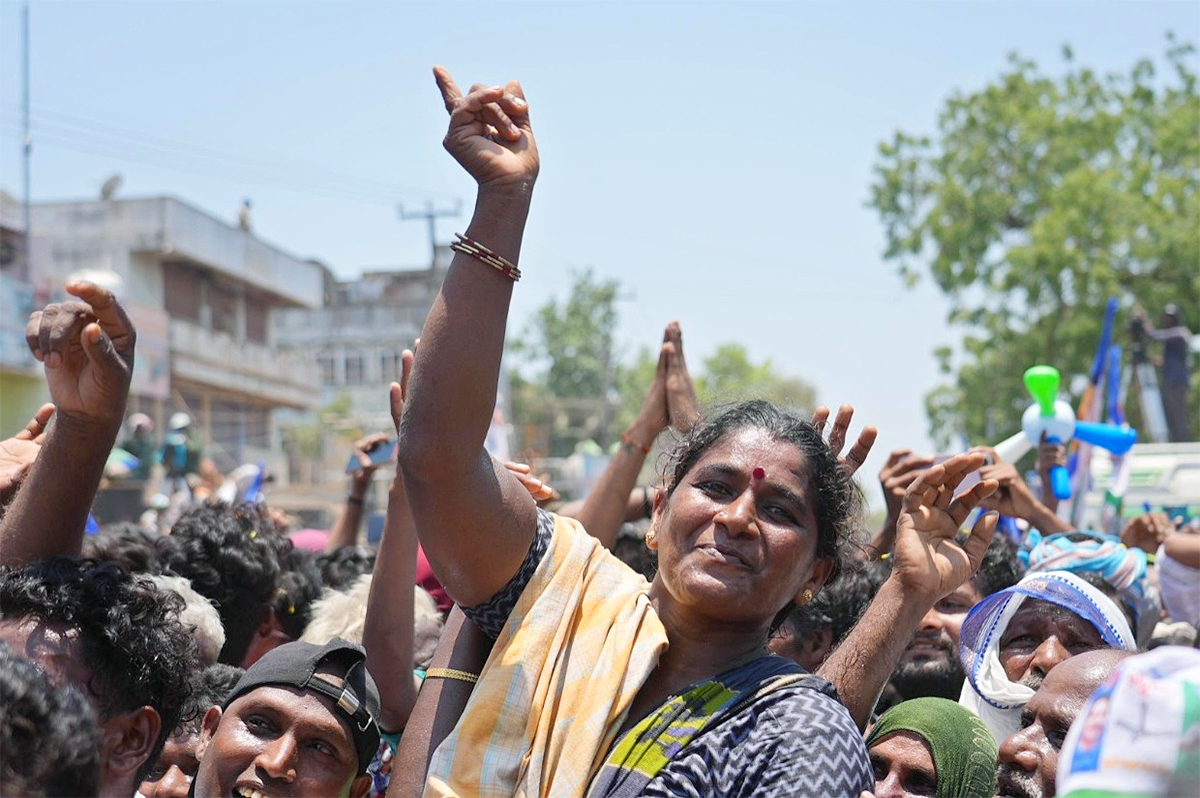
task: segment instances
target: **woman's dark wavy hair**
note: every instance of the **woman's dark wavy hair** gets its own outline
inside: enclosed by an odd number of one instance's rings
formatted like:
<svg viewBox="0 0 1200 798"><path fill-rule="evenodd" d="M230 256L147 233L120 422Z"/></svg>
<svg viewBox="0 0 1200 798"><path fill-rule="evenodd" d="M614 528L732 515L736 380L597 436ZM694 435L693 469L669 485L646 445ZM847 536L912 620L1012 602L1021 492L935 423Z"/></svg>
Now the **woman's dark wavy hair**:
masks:
<svg viewBox="0 0 1200 798"><path fill-rule="evenodd" d="M808 466L807 498L817 522L817 557L831 557L835 565L828 582L835 580L849 557L849 550L862 505L862 496L851 475L825 443L821 433L810 423L763 400L752 400L727 406L698 423L680 442L672 459L667 491L669 497L688 473L708 450L736 431L744 429L761 430L780 442L793 445L801 451ZM776 629L792 607L791 603L777 614L772 630Z"/></svg>
<svg viewBox="0 0 1200 798"><path fill-rule="evenodd" d="M37 666L17 655L6 644L0 643L0 752L0 794L19 795L89 796L98 794L100 769L100 734L93 709L78 691L69 684L54 685Z"/></svg>
<svg viewBox="0 0 1200 798"><path fill-rule="evenodd" d="M371 547L359 545L350 545L319 555L316 560L324 586L341 591L347 590L364 574L373 572L377 552Z"/></svg>
<svg viewBox="0 0 1200 798"><path fill-rule="evenodd" d="M157 759L166 738L178 724L191 694L192 672L198 662L192 630L180 622L179 615L185 604L175 592L158 588L149 578L133 575L116 563L58 556L0 574L0 616L7 619L35 618L47 623L59 623L78 631L80 654L90 674L88 689L98 700L101 718L150 704L162 718L162 728L150 757L142 766L139 780Z"/></svg>
<svg viewBox="0 0 1200 798"><path fill-rule="evenodd" d="M204 505L189 510L175 523L161 551L164 564L171 573L188 578L196 591L216 604L226 633L226 641L219 655L219 662L240 665L279 585L281 569L279 559L290 543L259 523L260 519L256 513L221 505Z"/></svg>

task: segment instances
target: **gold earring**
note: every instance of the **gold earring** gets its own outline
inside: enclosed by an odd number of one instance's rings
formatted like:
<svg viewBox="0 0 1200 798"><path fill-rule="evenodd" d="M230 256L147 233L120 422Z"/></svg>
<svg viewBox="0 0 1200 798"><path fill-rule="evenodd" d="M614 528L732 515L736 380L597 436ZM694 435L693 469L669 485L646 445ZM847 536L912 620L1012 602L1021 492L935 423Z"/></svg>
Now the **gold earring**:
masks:
<svg viewBox="0 0 1200 798"><path fill-rule="evenodd" d="M645 538L646 545L649 547L653 545L656 540L657 536L657 532L655 528L651 527L646 533Z"/></svg>
<svg viewBox="0 0 1200 798"><path fill-rule="evenodd" d="M812 589L805 589L802 595L802 599L801 606L804 606L810 603L813 599L814 595Z"/></svg>

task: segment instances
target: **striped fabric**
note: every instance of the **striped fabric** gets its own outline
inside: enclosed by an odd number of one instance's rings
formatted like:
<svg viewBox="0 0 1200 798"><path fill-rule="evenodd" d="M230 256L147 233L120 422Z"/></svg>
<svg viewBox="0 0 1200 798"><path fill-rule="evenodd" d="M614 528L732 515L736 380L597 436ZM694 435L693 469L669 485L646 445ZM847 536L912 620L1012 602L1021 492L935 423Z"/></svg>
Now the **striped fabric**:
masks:
<svg viewBox="0 0 1200 798"><path fill-rule="evenodd" d="M603 763L633 699L667 646L666 632L647 600L648 583L620 562L572 520L556 516L549 545L499 635L458 725L432 756L425 797L460 796L581 796Z"/></svg>

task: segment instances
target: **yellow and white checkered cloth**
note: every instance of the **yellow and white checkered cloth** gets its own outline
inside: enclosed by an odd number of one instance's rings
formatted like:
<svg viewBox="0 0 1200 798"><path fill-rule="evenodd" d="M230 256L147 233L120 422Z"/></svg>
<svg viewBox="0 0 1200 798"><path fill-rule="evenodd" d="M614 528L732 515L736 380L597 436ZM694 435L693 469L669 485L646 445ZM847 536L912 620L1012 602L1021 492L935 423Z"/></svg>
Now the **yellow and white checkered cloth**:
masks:
<svg viewBox="0 0 1200 798"><path fill-rule="evenodd" d="M618 560L574 520L557 516L549 547L505 625L458 724L433 755L424 795L428 798L582 796L602 764L632 701L667 647L666 631L649 603L647 582Z"/></svg>

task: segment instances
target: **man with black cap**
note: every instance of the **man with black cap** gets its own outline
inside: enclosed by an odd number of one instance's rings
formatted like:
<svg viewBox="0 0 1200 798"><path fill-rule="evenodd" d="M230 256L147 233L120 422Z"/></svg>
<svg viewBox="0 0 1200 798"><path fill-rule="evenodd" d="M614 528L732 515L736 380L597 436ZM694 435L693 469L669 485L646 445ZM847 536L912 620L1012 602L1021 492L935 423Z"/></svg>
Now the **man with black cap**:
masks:
<svg viewBox="0 0 1200 798"><path fill-rule="evenodd" d="M365 668L365 654L362 648L337 638L322 646L294 641L269 651L244 673L220 707L211 707L204 716L198 752L200 763L191 794L200 798L265 798L269 796L366 796L372 782L366 771L379 745L380 735L376 720L380 706L377 687Z"/></svg>

